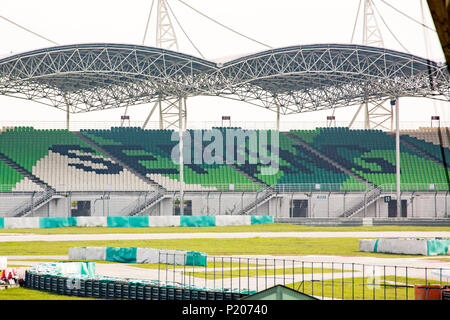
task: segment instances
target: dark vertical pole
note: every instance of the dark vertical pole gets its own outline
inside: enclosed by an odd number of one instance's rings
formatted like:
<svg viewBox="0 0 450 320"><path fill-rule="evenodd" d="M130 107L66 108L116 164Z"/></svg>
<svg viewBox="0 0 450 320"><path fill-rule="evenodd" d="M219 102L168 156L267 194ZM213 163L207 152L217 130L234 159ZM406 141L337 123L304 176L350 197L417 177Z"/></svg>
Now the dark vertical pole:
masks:
<svg viewBox="0 0 450 320"><path fill-rule="evenodd" d="M352 300L354 300L354 263L352 263Z"/></svg>
<svg viewBox="0 0 450 320"><path fill-rule="evenodd" d="M314 295L314 262L311 262L311 277L312 293L310 294Z"/></svg>
<svg viewBox="0 0 450 320"><path fill-rule="evenodd" d="M322 276L321 274L322 282L322 301L324 297L324 274L323 265L323 261L321 264L321 270Z"/></svg>

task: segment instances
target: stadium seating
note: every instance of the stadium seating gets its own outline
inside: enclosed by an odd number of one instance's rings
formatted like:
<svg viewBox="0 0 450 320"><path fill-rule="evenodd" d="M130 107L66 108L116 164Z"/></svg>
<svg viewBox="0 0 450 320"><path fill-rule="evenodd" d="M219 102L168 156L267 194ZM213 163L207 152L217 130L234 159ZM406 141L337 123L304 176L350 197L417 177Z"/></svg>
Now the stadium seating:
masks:
<svg viewBox="0 0 450 320"><path fill-rule="evenodd" d="M235 164L238 168L254 178L258 179L268 185L274 186L278 189L288 191L320 189L321 190L364 190L363 184L359 181L341 171L326 161L311 153L285 133L279 133L276 131L267 131L263 132L267 137L267 145L260 145L266 150L259 150L260 144L259 139L263 130L254 130L258 139L258 157L267 153L269 158L273 147L273 134L278 134L279 151L278 152L279 158L273 164L263 165L259 163L253 165L250 161L250 158L257 155L250 152L249 141L246 144L245 154L246 164ZM274 174L269 174L262 172L262 168L266 168L270 166L279 170Z"/></svg>
<svg viewBox="0 0 450 320"><path fill-rule="evenodd" d="M178 142L172 138L173 130L144 130L132 127L121 127L108 130L81 130L82 133L115 157L143 175L148 177L168 190L179 190L179 165L172 160L172 150L176 149ZM239 171L225 164L197 164L192 161L188 162L185 156L186 160L183 169L184 190L230 190L230 184L232 189L259 190L261 187ZM194 152L194 145L191 143L191 151ZM192 137L195 132L189 131ZM188 150L186 146L184 155ZM192 153L191 160L195 158Z"/></svg>
<svg viewBox="0 0 450 320"><path fill-rule="evenodd" d="M0 160L0 192L19 191L42 191L41 187L36 184L27 178L22 174L16 170L12 168L4 162Z"/></svg>
<svg viewBox="0 0 450 320"><path fill-rule="evenodd" d="M424 141L429 142L435 145L442 145L447 148L450 148L450 141L449 130L447 127L437 128L433 128L429 127L425 128L422 127L418 129L408 130L401 130L401 135L408 135Z"/></svg>
<svg viewBox="0 0 450 320"><path fill-rule="evenodd" d="M395 185L396 175L395 136L378 130L351 130L347 128L317 128L316 130L306 131L293 130L291 132L327 156L375 185L390 188ZM400 153L401 181L404 190L412 190L429 189L432 184L436 190L449 190L447 185L445 167L436 162L426 158L421 153L402 143ZM429 144L423 140L424 145Z"/></svg>
<svg viewBox="0 0 450 320"><path fill-rule="evenodd" d="M121 190L150 189L149 185L103 155L94 149L74 134L66 130L38 130L28 127L17 127L0 133L0 152L25 170L43 181L58 191L70 190L75 191L106 190Z"/></svg>
<svg viewBox="0 0 450 320"><path fill-rule="evenodd" d="M223 134L223 150L215 150L212 156L222 157L223 163L196 163L196 156L205 154L206 147L211 148L212 141L201 139L202 145L200 149L192 143L184 146L184 190L241 190L250 191L261 190L270 185L288 191L319 189L332 191L341 190L364 190L365 186L361 179L383 188L395 188L396 177L395 156L395 136L378 130L351 130L347 128L318 128L314 130L294 130L287 132L260 130L249 130L244 133L257 137L256 150L250 149L250 140L246 138L245 143L235 141L233 148L233 165L226 163L227 142L233 128L216 128ZM14 167L0 159L0 191L35 191L43 189L21 172L27 172L59 191L107 191L153 190L154 185L140 177L145 176L170 191L179 190L179 165L172 160L172 153L177 151L178 140L172 138L179 134L171 130L143 130L139 128L122 127L105 130L82 130L79 134L65 130L38 130L28 127L8 128L0 133L0 154L14 163ZM402 132L401 139L401 180L404 190L448 190L447 175L443 158L449 163L450 151L445 140L442 147L436 144L437 130L422 129ZM262 164L261 157L264 153L268 158L274 146L275 133L279 137L279 156ZM354 176L345 173L323 158L310 151L308 145L324 156L352 172ZM212 134L212 130L187 130L191 137ZM260 140L265 134L268 138L264 145ZM239 154L243 156L244 162L238 161Z"/></svg>
<svg viewBox="0 0 450 320"><path fill-rule="evenodd" d="M443 165L449 166L450 162L450 148L449 137L447 131L443 129L440 130L440 136L439 133L438 128L428 128L416 130L403 131L401 137L402 141L412 145L419 150L432 159ZM445 162L443 161L445 156Z"/></svg>

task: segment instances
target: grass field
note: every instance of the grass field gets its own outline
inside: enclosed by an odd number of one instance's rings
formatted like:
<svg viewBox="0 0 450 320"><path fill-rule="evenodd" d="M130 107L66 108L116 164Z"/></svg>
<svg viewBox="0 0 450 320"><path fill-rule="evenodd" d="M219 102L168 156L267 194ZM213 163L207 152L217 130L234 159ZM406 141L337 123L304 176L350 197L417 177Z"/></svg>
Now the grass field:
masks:
<svg viewBox="0 0 450 320"><path fill-rule="evenodd" d="M414 284L418 284L423 285L423 279L419 279L400 277L387 276L379 279L375 279L368 277L359 277L351 279L340 279L320 281L313 281L297 282L286 286L314 296L346 300L415 300ZM439 284L439 281L427 281L428 284Z"/></svg>
<svg viewBox="0 0 450 320"><path fill-rule="evenodd" d="M208 239L180 239L158 240L121 240L69 241L65 241L45 242L45 245L37 241L21 242L0 242L0 255L67 255L70 247L96 246L103 247L132 247L198 251L207 253L209 255L259 255L263 254L282 255L329 255L352 256L362 256L392 258L406 258L415 256L364 252L358 251L358 238L262 238L256 237L240 239L226 238L219 241L212 241Z"/></svg>
<svg viewBox="0 0 450 320"><path fill-rule="evenodd" d="M445 231L450 232L450 227L428 227L406 226L376 226L366 227L362 226L358 227L320 227L277 223L279 224L272 224L244 226L203 227L162 227L122 228L100 227L74 227L52 228L26 229L0 229L0 235L6 233L20 233L43 234L103 234L126 233L206 233L215 232L220 233L227 232L231 233L240 232L365 232L396 231L436 231L434 232Z"/></svg>
<svg viewBox="0 0 450 320"><path fill-rule="evenodd" d="M42 291L30 289L22 288L8 288L10 289L0 290L0 301L3 300L97 300L95 299L85 298L60 295Z"/></svg>
<svg viewBox="0 0 450 320"><path fill-rule="evenodd" d="M450 227L402 227L398 226L362 227L316 227L282 224L270 224L266 225L194 228L190 227L126 228L88 228L78 227L47 229L0 229L0 237L9 233L42 234L104 234L127 233L184 233L217 232L230 233L230 237L212 241L208 239L131 240L96 241L14 242L0 242L0 255L15 256L38 256L68 255L69 248L84 246L134 247L185 250L205 252L210 256L243 255L261 255L266 254L275 256L280 255L326 255L409 259L418 257L409 255L397 255L378 253L362 252L358 250L358 238L349 238L339 237L339 232L422 231L432 231L437 232L450 231ZM362 278L355 278L351 285L346 282L329 280L299 283L293 284L294 288L302 286L306 294L313 289L314 295L340 298L336 293L342 294L347 299L352 293L355 299L369 298L368 294L375 294L375 299L380 299L396 297L400 299L415 296L411 287L400 292L388 285L367 286L370 279ZM13 288L0 291L0 300L62 300L74 298L21 288ZM336 237L330 238L313 238L276 237L266 238L258 237L257 232L322 232L336 232ZM36 261L49 262L60 261L56 259L31 259L10 257L9 261L11 266L20 264L14 261ZM236 267L235 261L231 264L223 260L217 260L214 267L218 269ZM255 238L233 238L234 232L255 232ZM158 264L142 264L135 267L154 269L158 268ZM248 274L240 274L245 277L256 275L256 269L249 269ZM243 261L241 267L256 267L253 263ZM227 270L223 276L234 277L239 275ZM215 277L215 274L202 272L202 276L208 278ZM321 270L305 268L304 273L315 272L321 272ZM427 257L427 259L438 259L442 261L450 261L448 258ZM270 271L280 274L278 268ZM213 267L212 262L208 262L208 268ZM99 260L98 263L112 263ZM177 266L176 270L184 267ZM301 272L295 268L294 272Z"/></svg>

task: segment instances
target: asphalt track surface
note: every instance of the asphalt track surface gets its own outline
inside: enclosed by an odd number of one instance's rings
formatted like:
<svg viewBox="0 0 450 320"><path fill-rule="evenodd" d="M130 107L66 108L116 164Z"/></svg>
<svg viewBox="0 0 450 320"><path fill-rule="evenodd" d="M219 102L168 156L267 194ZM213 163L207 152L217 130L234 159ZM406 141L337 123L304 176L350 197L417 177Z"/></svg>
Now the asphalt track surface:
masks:
<svg viewBox="0 0 450 320"><path fill-rule="evenodd" d="M433 238L437 237L446 238L450 238L450 232L408 231L401 232L396 231L380 232L337 232L254 232L232 233L166 233L122 234L118 233L110 234L61 234L53 235L31 234L0 234L0 242L44 241L79 241L102 240L144 240L167 239L202 239L206 238L210 239L231 238L252 238L256 237L263 238L283 238L287 237L300 238L344 238L348 237L355 238Z"/></svg>

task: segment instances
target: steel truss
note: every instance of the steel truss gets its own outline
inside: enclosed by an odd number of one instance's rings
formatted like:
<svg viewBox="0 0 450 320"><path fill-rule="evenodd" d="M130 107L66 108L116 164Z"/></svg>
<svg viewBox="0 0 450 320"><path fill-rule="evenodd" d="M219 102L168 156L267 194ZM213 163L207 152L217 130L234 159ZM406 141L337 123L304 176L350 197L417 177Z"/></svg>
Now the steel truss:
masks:
<svg viewBox="0 0 450 320"><path fill-rule="evenodd" d="M375 101L373 104L368 101L360 105L352 120L349 125L351 128L356 118L360 111L364 108L364 118L365 122L364 125L365 129L384 129L390 131L394 130L394 121L392 107L388 104L384 103L389 99L386 99L382 102ZM384 47L384 43L376 18L374 10L372 6L372 0L365 0L364 3L363 43L363 44L382 48Z"/></svg>
<svg viewBox="0 0 450 320"><path fill-rule="evenodd" d="M81 44L48 48L11 56L0 60L0 94L36 101L72 113L78 113L124 107L138 104L174 100L198 95L217 96L243 101L283 114L292 114L337 108L352 105L380 101L394 97L423 97L450 100L449 74L446 66L412 55L390 50L366 46L333 44L298 46L266 51L219 64L192 56L158 48L118 44Z"/></svg>

